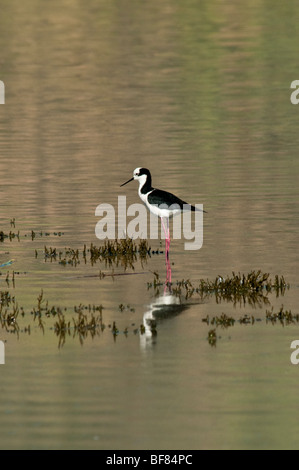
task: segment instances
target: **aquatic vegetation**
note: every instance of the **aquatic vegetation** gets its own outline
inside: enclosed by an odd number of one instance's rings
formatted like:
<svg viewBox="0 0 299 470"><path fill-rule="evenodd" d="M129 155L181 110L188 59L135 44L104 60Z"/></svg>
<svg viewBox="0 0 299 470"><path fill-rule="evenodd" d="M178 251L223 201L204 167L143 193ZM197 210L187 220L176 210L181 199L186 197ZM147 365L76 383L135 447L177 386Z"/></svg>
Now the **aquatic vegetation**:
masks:
<svg viewBox="0 0 299 470"><path fill-rule="evenodd" d="M299 323L299 314L292 314L291 310L285 310L283 306L283 304L280 309L277 313L275 313L273 307L272 307L271 311L266 310L266 323L271 322L269 323L274 324L278 322L283 326L296 323Z"/></svg>
<svg viewBox="0 0 299 470"><path fill-rule="evenodd" d="M202 322L215 327L212 331L216 333L216 327L228 328L234 326L237 322L241 325L253 325L257 322L262 322L262 318L256 318L255 316L246 314L238 319L234 318L223 313L219 316L214 316L211 318L208 316L202 319ZM299 323L299 314L292 314L291 310L286 310L282 305L278 312L274 312L274 307L270 310L266 310L265 316L266 320L266 324L270 323L273 325L277 323L281 324L283 326ZM210 332L209 333L208 340L211 345Z"/></svg>
<svg viewBox="0 0 299 470"><path fill-rule="evenodd" d="M157 334L157 326L156 319L147 320L147 325L141 324L139 328L127 326L121 330L114 319L108 326L103 321L103 305L80 304L70 308L52 305L45 299L43 289L37 297L35 306L29 310L35 326L44 334L46 330L52 330L58 339L58 346L62 347L65 343L67 338L78 338L81 345L88 337L93 339L103 333L105 329L111 332L114 340L121 334L127 337L131 333L143 335L149 329L153 337ZM202 301L213 296L218 304L221 300L232 302L235 308L236 303L248 304L255 308L257 305L270 304L268 294L273 292L276 296L283 295L289 287L283 276L276 275L273 281L268 274L260 271L252 271L247 274L233 273L225 278L218 276L213 280L208 280L201 279L195 283L189 279L184 279L168 285L169 294L179 297L178 301L180 306L186 306L189 299ZM98 260L121 260L123 256L127 259L126 263L130 263L138 257L145 257L149 255L150 250L144 241L138 245L132 240L127 239L119 241L108 241L101 247L95 247L92 243L89 249L84 245L83 250L67 248L60 250L56 248L44 246L44 255L46 260L65 262L75 265L83 260L86 262L89 256L92 263ZM30 334L32 330L32 324L19 326L20 317L27 317L24 309L18 306L15 297L7 290L2 290L0 294L0 327L6 331L18 334L22 332ZM216 334L218 328L227 329L237 325L252 325L262 320L251 314L245 314L239 317L223 313L218 316L207 316L201 320L211 328L208 334L208 341L211 346L216 346L217 340L221 337ZM294 314L282 306L278 313L273 310L266 310L266 323L287 325L299 322L299 314ZM146 284L149 289L154 288L156 295L162 285L165 290L165 282L161 282L158 272L153 272L153 281ZM134 308L128 304L120 303L114 307L120 312L124 312L124 319L127 312L135 312ZM7 271L6 282L13 281L16 274L13 270L12 274ZM121 275L113 273L105 274L100 271L100 277ZM135 273L124 273L129 276Z"/></svg>
<svg viewBox="0 0 299 470"><path fill-rule="evenodd" d="M65 343L67 337L73 338L78 338L81 345L89 337L93 338L101 334L105 330L106 326L103 322L102 313L103 305L80 304L73 307L72 313L65 307L50 306L48 300L45 299L43 289L37 297L37 304L30 310L30 314L35 324L44 334L46 329L52 330L58 338L58 347L61 348ZM7 291L0 291L0 326L8 332L22 332L31 334L31 324L21 329L17 320L19 314L23 317L26 315L23 308L19 308L15 298ZM115 339L121 333L128 335L129 331L129 326L122 331L116 326L115 320L112 325L108 325ZM135 311L130 306L126 306L131 311ZM49 326L49 319L54 320Z"/></svg>
<svg viewBox="0 0 299 470"><path fill-rule="evenodd" d="M225 328L228 328L229 326L233 326L235 322L235 319L232 317L227 316L226 314L222 313L223 314L219 317L214 316L210 320L209 316L208 316L201 321L208 323L206 324L210 325L221 326Z"/></svg>
<svg viewBox="0 0 299 470"><path fill-rule="evenodd" d="M32 241L36 239L37 237L41 237L45 236L46 237L50 237L51 235L60 237L65 234L63 233L65 232L51 232L53 233L47 232L37 231L31 230L30 235ZM29 236L26 233L24 236L25 238Z"/></svg>
<svg viewBox="0 0 299 470"><path fill-rule="evenodd" d="M126 305L125 307L125 305L121 303L118 308L119 308L119 309L121 312L126 311L135 312L135 309L129 305Z"/></svg>
<svg viewBox="0 0 299 470"><path fill-rule="evenodd" d="M233 302L234 304L239 303L245 304L246 302L253 306L256 304L261 304L269 303L267 296L268 293L275 292L277 296L279 295L283 295L285 291L289 287L284 278L276 275L273 282L268 273L263 273L260 270L256 271L252 271L248 274L235 274L233 271L232 275L225 278L218 275L214 281L204 280L200 280L199 286L194 290L202 296L206 294L214 294L217 302L224 300Z"/></svg>
<svg viewBox="0 0 299 470"><path fill-rule="evenodd" d="M97 247L91 243L90 249L86 251L90 253L90 260L92 264L98 261L105 261L106 265L110 266L115 262L118 266L119 261L125 268L129 267L133 268L133 264L137 261L138 257L141 261L145 261L150 254L150 248L148 245L146 240L140 240L138 244L133 240L129 238L118 240L106 240L102 246Z"/></svg>
<svg viewBox="0 0 299 470"><path fill-rule="evenodd" d="M208 332L208 338L207 338L210 345L214 347L216 346L217 340L216 329L213 329Z"/></svg>
<svg viewBox="0 0 299 470"><path fill-rule="evenodd" d="M15 301L15 297L11 295L9 291L0 291L0 309L6 306L8 306Z"/></svg>
<svg viewBox="0 0 299 470"><path fill-rule="evenodd" d="M256 318L252 315L250 316L246 314L244 316L239 319L239 323L245 325L249 325L249 324L253 325L256 322L260 322L261 320L261 318Z"/></svg>
<svg viewBox="0 0 299 470"><path fill-rule="evenodd" d="M160 287L165 285L165 282L162 282L158 273L157 272L153 272L154 276L154 278L153 282L148 282L147 284L147 288L149 289L153 287L156 290ZM157 294L160 292L156 292Z"/></svg>
<svg viewBox="0 0 299 470"><path fill-rule="evenodd" d="M233 272L231 276L224 277L218 276L213 280L200 279L198 284L192 283L190 279L178 281L171 285L172 294L183 297L187 300L197 294L203 300L211 296L215 296L216 303L223 301L243 304L247 303L252 306L269 304L268 294L274 292L278 296L284 294L289 287L283 276L276 275L273 281L268 273L263 273L259 270L257 271L252 271L247 275ZM148 288L154 287L158 294L158 288L165 285L159 279L158 275L154 272L155 276L153 283L148 283Z"/></svg>
<svg viewBox="0 0 299 470"><path fill-rule="evenodd" d="M11 333L19 333L19 328L17 318L20 312L19 308L14 296L13 296L7 291L0 291L0 324L2 328Z"/></svg>
<svg viewBox="0 0 299 470"><path fill-rule="evenodd" d="M44 246L44 257L45 261L49 260L54 261L58 260L60 265L70 265L75 266L79 264L81 259L85 263L87 262L89 256L90 263L93 265L98 262L104 262L106 266L118 265L121 264L125 269L129 267L134 269L134 264L139 258L143 263L151 253L151 250L146 240L140 240L138 243L130 238L118 240L105 240L102 246L95 246L92 242L88 249L85 244L82 250L70 248L65 248L63 250L56 248ZM35 249L35 257L39 256L38 253Z"/></svg>
<svg viewBox="0 0 299 470"><path fill-rule="evenodd" d="M44 334L46 330L52 330L58 339L58 348L63 347L67 338L78 338L81 346L88 337L93 338L100 335L106 329L110 330L115 340L117 336L122 334L126 336L131 332L134 334L143 334L142 325L138 328L131 329L127 326L122 330L117 326L115 321L107 325L104 324L102 315L103 307L102 305L83 304L75 305L71 311L67 307L50 306L49 301L45 299L43 290L41 290L37 297L36 304L30 311L30 315L38 329ZM18 321L18 316L27 317L23 307L19 307L14 297L7 291L0 291L0 327L8 332L15 333L24 333L31 334L32 329L32 325L28 325L20 327ZM128 305L119 304L127 310L133 313L134 309ZM151 330L153 334L157 334L155 321L151 325ZM132 327L135 327L133 322Z"/></svg>
<svg viewBox="0 0 299 470"><path fill-rule="evenodd" d="M208 325L212 325L217 327L220 326L223 328L228 328L234 326L236 322L237 322L244 325L252 324L252 325L257 321L261 321L261 319L260 318L256 319L253 315L250 316L246 314L238 319L234 319L236 318L227 315L223 313L219 316L214 316L210 319L209 315L201 320L204 322Z"/></svg>
<svg viewBox="0 0 299 470"><path fill-rule="evenodd" d="M2 231L0 231L0 242L4 242L7 238L8 239L11 241L16 238L19 242L20 240L20 235L19 230L17 233L10 231L8 232L10 233L5 233Z"/></svg>
<svg viewBox="0 0 299 470"><path fill-rule="evenodd" d="M21 235L20 230L16 232L11 229L16 229L16 219L11 217L10 222L10 226L11 230L10 231L6 233L2 230L0 232L0 242L4 242L7 239L11 241L16 238L19 242L21 238L22 237L27 238L31 238L32 241L39 237L48 236L46 237L52 236L61 237L65 233L60 231L50 232L44 232L40 230L38 231L34 230L30 230L30 232Z"/></svg>

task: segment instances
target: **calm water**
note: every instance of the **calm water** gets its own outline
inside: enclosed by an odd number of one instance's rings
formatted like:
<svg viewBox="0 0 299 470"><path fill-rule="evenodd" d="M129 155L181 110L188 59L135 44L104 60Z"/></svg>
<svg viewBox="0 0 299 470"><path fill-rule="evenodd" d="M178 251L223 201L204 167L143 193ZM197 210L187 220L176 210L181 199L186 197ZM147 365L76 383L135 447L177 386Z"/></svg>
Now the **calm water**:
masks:
<svg viewBox="0 0 299 470"><path fill-rule="evenodd" d="M0 2L1 79L6 85L6 104L0 107L0 159L1 191L0 230L19 232L20 237L1 242L0 263L14 259L13 265L1 268L1 292L8 291L25 313L18 316L19 334L0 329L0 339L5 342L6 364L0 366L0 445L2 449L199 449L298 448L298 368L290 363L290 342L299 338L298 325L266 324L266 310L285 308L298 315L298 283L299 107L290 104L290 83L298 78L299 15L296 2L252 0L248 2L193 1L110 2L98 1ZM137 183L119 188L137 166L150 167L155 185L176 193L192 203L203 203L208 213L204 218L204 242L201 251L184 251L184 240L171 241L172 281L207 279L255 270L281 275L291 284L283 297L268 294L268 304L217 302L214 296L201 300L196 294L189 301L148 287L157 271L163 281L166 272L163 253L124 270L123 265L85 262L80 254L80 265L65 265L44 258L44 245L63 251L101 243L95 236L95 208L101 203L117 204L117 195L127 195L127 205L138 201ZM102 318L106 328L93 338L89 334L81 343L77 334L67 336L62 348L53 329L55 318L45 316L43 331L31 313L42 290L47 305L60 307L69 321L75 316L74 305L103 305ZM246 314L259 320L253 325L238 324L228 329L216 328L218 338L216 348L207 341L210 328L202 319L224 313L238 319ZM155 338L135 331L152 312L160 317ZM115 322L120 332L114 340L111 326ZM154 250L163 248L156 239L150 243ZM118 276L96 277L100 271Z"/></svg>

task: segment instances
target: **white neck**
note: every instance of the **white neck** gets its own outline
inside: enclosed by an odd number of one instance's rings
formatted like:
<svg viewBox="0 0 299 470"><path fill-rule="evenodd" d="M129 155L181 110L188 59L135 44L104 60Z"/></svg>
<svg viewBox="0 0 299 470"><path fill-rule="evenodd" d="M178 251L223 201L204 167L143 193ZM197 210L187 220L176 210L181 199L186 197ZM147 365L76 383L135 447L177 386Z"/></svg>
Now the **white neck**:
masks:
<svg viewBox="0 0 299 470"><path fill-rule="evenodd" d="M142 175L138 177L139 187L139 192L145 183L147 179L147 175Z"/></svg>

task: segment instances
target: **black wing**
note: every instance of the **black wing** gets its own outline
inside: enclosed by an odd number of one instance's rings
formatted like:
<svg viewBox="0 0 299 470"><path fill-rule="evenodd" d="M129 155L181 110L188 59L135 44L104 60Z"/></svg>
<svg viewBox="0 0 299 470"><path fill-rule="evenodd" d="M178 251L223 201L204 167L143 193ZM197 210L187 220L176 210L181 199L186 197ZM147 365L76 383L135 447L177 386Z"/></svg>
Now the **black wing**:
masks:
<svg viewBox="0 0 299 470"><path fill-rule="evenodd" d="M148 198L148 202L151 204L157 205L158 206L162 205L166 207L170 206L175 205L179 206L180 209L183 209L183 205L187 205L191 207L190 205L171 193L162 190L156 189L149 194Z"/></svg>
<svg viewBox="0 0 299 470"><path fill-rule="evenodd" d="M183 206L188 206L187 210L188 209L192 211L196 211L200 210L198 209L186 202L182 200L173 194L166 191L161 190L157 189L155 189L149 194L148 198L148 202L151 204L159 206L163 205L164 207L168 207L174 205L176 205L182 210L187 208ZM202 211L205 212L207 211Z"/></svg>

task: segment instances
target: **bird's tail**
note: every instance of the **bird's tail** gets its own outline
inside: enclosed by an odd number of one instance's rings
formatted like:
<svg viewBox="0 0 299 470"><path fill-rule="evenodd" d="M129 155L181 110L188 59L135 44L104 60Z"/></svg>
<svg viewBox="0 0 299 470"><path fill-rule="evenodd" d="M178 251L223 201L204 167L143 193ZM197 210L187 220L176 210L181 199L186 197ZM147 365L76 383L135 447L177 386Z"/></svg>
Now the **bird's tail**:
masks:
<svg viewBox="0 0 299 470"><path fill-rule="evenodd" d="M199 209L194 206L191 206L191 211L198 211L206 213L208 212L202 209Z"/></svg>

